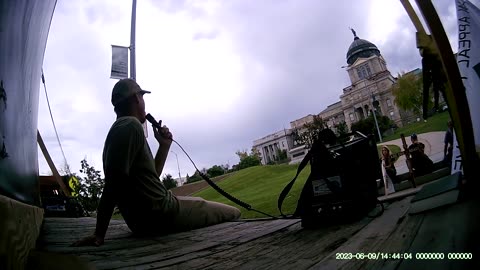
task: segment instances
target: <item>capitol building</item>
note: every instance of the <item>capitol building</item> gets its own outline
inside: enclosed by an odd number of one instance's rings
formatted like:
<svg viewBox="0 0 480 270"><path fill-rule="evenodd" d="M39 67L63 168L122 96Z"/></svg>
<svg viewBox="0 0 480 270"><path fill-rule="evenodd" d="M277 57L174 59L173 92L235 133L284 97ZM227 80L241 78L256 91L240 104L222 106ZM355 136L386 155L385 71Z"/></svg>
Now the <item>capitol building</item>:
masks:
<svg viewBox="0 0 480 270"><path fill-rule="evenodd" d="M326 123L328 127L335 131L335 126L342 122L346 123L349 129L354 122L367 118L374 109L378 114L387 116L399 127L403 126L408 118L412 116L411 112L405 112L396 106L392 92L396 80L387 68L386 62L376 45L366 40L359 38L353 30L354 38L346 55L347 66L345 68L352 84L344 88L338 102L332 104L317 114ZM267 164L278 159L278 151L286 151L291 163L299 163L308 151L304 145L296 145L292 137L292 132L297 129L301 132L303 125L313 121L314 115L310 114L299 119L290 122L290 128L279 131L254 141L253 146L260 154L262 164ZM410 71L416 74L422 73L420 69Z"/></svg>

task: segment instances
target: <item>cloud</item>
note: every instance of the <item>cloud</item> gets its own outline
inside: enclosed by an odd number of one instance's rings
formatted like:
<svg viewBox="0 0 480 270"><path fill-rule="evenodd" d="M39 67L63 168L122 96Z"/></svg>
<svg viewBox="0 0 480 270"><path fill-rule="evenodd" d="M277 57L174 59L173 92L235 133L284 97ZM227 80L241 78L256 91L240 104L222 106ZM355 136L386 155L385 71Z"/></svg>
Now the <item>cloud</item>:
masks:
<svg viewBox="0 0 480 270"><path fill-rule="evenodd" d="M194 40L211 39L215 39L219 34L219 32L214 30L213 31L207 32L198 32L194 34L193 39Z"/></svg>

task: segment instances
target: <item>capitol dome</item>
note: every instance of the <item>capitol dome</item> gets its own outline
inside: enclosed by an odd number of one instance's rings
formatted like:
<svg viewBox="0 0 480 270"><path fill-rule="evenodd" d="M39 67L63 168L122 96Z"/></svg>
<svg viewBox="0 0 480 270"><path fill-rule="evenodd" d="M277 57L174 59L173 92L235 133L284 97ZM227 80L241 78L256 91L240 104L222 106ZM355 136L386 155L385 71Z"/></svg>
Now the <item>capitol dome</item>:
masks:
<svg viewBox="0 0 480 270"><path fill-rule="evenodd" d="M358 58L366 58L370 57L374 55L380 56L380 52L376 46L372 43L366 40L362 39L358 37L353 29L351 29L353 34L354 34L354 40L350 46L347 53L346 57L347 59L347 63L350 65L354 63Z"/></svg>

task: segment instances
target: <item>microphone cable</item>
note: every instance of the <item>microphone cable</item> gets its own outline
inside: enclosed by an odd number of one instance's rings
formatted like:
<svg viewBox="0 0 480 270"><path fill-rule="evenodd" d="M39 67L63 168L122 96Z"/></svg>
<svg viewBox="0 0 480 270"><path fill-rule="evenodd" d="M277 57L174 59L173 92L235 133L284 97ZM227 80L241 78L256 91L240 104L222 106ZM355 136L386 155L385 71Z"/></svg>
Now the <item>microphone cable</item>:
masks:
<svg viewBox="0 0 480 270"><path fill-rule="evenodd" d="M279 217L274 216L261 211L254 208L250 205L248 203L244 202L225 191L212 181L207 175L203 173L199 170L194 162L188 154L180 144L172 138L172 141L176 143L185 154L193 165L201 177L214 189L222 195L231 201L237 204L250 211L253 211L264 215L269 217L273 219L279 219ZM161 119L158 123L152 115L148 113L145 118L154 126L159 129L161 129Z"/></svg>
<svg viewBox="0 0 480 270"><path fill-rule="evenodd" d="M194 162L190 157L188 154L180 144L176 141L172 139L172 141L176 143L185 154L193 165L201 177L213 188L222 195L233 202L241 206L250 211L253 211L264 215L269 217L273 219L279 219L279 217L274 216L261 211L254 208L249 204L245 202L244 202L230 194L221 188L210 179L207 175L203 173L199 170Z"/></svg>

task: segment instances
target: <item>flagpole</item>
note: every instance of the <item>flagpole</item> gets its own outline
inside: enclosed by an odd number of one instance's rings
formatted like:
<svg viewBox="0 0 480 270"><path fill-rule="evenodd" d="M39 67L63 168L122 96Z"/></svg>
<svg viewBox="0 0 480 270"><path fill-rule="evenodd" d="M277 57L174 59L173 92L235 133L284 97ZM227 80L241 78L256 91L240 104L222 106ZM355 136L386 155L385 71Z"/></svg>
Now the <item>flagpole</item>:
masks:
<svg viewBox="0 0 480 270"><path fill-rule="evenodd" d="M130 45L129 50L130 48L130 78L136 81L136 66L135 41L136 31L135 33L136 27L136 0L133 0L132 3L131 30ZM144 122L143 125L145 137L148 138L148 131L146 122Z"/></svg>
<svg viewBox="0 0 480 270"><path fill-rule="evenodd" d="M132 0L132 8L131 27L131 31L130 52L130 77L131 79L136 80L136 76L135 49L135 34L136 14L136 0Z"/></svg>

